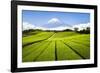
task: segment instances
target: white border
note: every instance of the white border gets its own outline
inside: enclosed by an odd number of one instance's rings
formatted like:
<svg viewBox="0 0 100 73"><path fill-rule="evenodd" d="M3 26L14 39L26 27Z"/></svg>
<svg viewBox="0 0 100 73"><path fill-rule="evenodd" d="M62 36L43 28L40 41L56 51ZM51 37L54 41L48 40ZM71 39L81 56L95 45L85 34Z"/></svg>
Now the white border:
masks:
<svg viewBox="0 0 100 73"><path fill-rule="evenodd" d="M17 16L18 15L17 21L18 19L17 23L18 21L17 28L17 33L18 37L17 38L18 40L17 45L18 43L17 54L17 60L18 68L33 67L37 67L50 66L65 65L71 65L86 64L93 64L94 62L94 10L90 9L83 9L69 8L65 8L51 7L45 7L41 6L43 7L37 6L27 6L19 5L17 11L18 11L17 14L18 12ZM90 39L91 39L90 44L90 49L91 47L90 52L90 59L86 60L72 60L74 61L71 60L67 61L69 60L63 61L55 61L41 62L30 62L22 63L22 10L37 10L41 11L39 10L44 11L53 11L68 12L79 12L86 13L90 13L90 17L91 15L90 20L90 25L91 23L90 29L91 27L90 32L91 30L90 35L91 36Z"/></svg>

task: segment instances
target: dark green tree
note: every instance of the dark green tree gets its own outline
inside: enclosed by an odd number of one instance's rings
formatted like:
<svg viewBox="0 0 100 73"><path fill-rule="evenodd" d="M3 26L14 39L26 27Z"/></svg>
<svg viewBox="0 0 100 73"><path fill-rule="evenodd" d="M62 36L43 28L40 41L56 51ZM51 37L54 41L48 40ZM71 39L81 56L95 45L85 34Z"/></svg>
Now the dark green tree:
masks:
<svg viewBox="0 0 100 73"><path fill-rule="evenodd" d="M77 33L78 29L77 26L76 28L75 26L74 31L76 31Z"/></svg>

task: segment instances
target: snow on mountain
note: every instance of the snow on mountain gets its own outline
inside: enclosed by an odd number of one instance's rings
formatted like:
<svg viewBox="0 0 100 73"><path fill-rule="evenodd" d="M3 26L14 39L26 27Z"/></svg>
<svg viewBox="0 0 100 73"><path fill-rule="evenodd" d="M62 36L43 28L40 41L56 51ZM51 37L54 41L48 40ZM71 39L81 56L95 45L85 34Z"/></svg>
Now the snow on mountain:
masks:
<svg viewBox="0 0 100 73"><path fill-rule="evenodd" d="M57 18L53 18L47 22L49 23L47 24L52 24L61 23L59 19Z"/></svg>
<svg viewBox="0 0 100 73"><path fill-rule="evenodd" d="M48 24L45 24L41 27L50 28L54 28L62 25L63 23L57 18L53 18L51 19L46 23Z"/></svg>

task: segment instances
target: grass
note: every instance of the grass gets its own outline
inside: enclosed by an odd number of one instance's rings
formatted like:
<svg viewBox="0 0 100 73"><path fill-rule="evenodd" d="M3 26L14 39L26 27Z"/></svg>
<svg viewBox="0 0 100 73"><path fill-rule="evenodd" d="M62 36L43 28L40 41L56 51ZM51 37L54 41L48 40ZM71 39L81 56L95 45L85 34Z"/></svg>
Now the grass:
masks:
<svg viewBox="0 0 100 73"><path fill-rule="evenodd" d="M57 41L57 50L58 60L73 60L80 59L82 58L69 47L64 44L63 42L59 41Z"/></svg>
<svg viewBox="0 0 100 73"><path fill-rule="evenodd" d="M52 61L67 60L76 60L89 59L90 57L90 34L80 34L72 31L64 32L52 32L54 31L48 32L45 31L41 32L33 32L27 35L28 34L22 34L24 35L23 37L22 44L23 42L22 55L22 61L25 62L30 62L45 61Z"/></svg>
<svg viewBox="0 0 100 73"><path fill-rule="evenodd" d="M37 35L32 35L25 37L23 37L23 41L22 39L23 45L27 45L26 44L38 41L47 39L55 33L53 32L48 32L50 33L46 32L41 32L39 33L35 34Z"/></svg>

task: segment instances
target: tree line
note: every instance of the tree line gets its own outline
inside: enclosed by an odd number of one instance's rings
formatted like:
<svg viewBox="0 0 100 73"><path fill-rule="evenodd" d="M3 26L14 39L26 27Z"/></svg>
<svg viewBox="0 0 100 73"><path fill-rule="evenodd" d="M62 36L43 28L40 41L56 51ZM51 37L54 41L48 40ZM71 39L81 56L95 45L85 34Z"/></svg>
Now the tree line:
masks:
<svg viewBox="0 0 100 73"><path fill-rule="evenodd" d="M62 32L71 31L79 33L89 34L90 32L90 27L88 27L84 29L79 30L79 28L75 27L74 30L70 29L66 29L61 31L62 30L45 30L39 29L35 29L23 30L23 33L36 32L44 31L51 32L51 31L54 32Z"/></svg>

